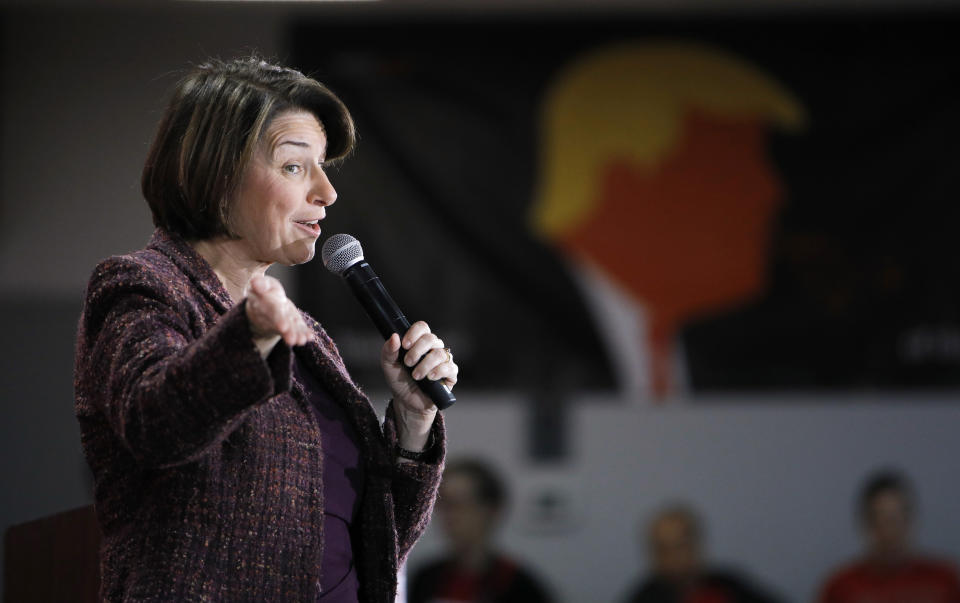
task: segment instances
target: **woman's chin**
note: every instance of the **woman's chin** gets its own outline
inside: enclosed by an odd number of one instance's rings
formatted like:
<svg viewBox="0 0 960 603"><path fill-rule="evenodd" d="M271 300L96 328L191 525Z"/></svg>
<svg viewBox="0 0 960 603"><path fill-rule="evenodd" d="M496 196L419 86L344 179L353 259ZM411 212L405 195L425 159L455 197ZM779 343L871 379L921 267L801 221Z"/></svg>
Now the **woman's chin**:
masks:
<svg viewBox="0 0 960 603"><path fill-rule="evenodd" d="M285 259L281 263L288 266L292 266L309 262L315 255L315 240L308 243L299 241L289 246Z"/></svg>

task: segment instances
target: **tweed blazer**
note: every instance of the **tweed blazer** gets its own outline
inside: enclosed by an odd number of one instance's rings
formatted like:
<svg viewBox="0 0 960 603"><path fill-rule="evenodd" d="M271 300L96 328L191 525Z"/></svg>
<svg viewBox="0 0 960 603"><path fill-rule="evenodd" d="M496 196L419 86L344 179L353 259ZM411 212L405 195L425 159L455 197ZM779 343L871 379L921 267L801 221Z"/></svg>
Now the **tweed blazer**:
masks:
<svg viewBox="0 0 960 603"><path fill-rule="evenodd" d="M318 595L322 554L324 501L320 431L302 386L292 375L293 352L345 409L359 435L365 470L364 489L354 533L354 553L360 584L360 601L386 603L394 600L398 568L427 525L434 504L445 453L444 421L439 413L432 428L437 454L424 462L398 463L393 453L397 435L392 403L381 424L367 397L351 379L332 340L315 320L303 313L316 336L308 345L292 349L281 341L264 361L254 345L244 301L234 304L210 265L185 241L158 228L145 249L99 262L90 279L78 328L75 373L75 405L84 453L94 476L95 509L102 532L101 559L101 599L109 601L314 601Z"/></svg>

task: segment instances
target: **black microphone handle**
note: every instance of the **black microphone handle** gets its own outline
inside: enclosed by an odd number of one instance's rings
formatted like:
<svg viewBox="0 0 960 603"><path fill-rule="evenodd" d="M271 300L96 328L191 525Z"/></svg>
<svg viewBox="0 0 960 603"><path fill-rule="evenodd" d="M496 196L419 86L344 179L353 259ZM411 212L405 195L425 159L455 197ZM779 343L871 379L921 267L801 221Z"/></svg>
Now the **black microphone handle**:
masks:
<svg viewBox="0 0 960 603"><path fill-rule="evenodd" d="M373 269L364 259L344 270L342 275L374 324L386 340L395 332L402 338L411 325L384 287ZM425 377L416 381L418 386L434 403L442 411L456 403L456 399L450 390L440 381L434 381ZM401 364L408 372L412 372L412 367L408 367L401 359L405 351L401 346L399 352Z"/></svg>

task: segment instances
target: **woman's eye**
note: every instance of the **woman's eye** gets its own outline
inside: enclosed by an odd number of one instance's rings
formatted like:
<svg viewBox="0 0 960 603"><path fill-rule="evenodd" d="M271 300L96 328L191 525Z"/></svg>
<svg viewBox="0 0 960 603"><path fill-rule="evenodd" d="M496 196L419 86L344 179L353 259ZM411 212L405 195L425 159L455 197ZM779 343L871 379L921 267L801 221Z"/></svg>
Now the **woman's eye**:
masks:
<svg viewBox="0 0 960 603"><path fill-rule="evenodd" d="M298 164L287 164L282 168L288 173L293 174L297 174L302 171L302 167Z"/></svg>

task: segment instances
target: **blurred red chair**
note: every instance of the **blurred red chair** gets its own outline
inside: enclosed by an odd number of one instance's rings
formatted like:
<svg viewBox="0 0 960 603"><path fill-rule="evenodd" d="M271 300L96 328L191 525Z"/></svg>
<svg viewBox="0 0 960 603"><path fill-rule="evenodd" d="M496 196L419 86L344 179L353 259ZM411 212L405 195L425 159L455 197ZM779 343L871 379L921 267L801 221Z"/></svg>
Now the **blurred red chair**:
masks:
<svg viewBox="0 0 960 603"><path fill-rule="evenodd" d="M8 527L5 536L5 587L4 600L8 603L33 602L97 602L100 581L99 570L100 533L93 506L89 505Z"/></svg>

